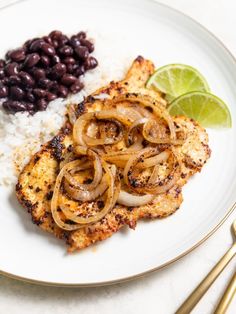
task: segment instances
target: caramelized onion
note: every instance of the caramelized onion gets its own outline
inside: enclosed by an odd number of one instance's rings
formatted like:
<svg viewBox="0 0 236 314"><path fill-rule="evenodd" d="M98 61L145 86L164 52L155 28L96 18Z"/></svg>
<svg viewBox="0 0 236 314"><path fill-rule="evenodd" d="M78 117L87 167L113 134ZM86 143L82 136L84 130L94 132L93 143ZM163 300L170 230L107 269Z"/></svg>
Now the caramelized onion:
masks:
<svg viewBox="0 0 236 314"><path fill-rule="evenodd" d="M69 120L73 125L73 149L72 153L67 153L60 165L60 172L56 180L51 205L52 216L55 222L60 228L71 231L81 228L101 220L117 203L129 207L145 205L153 201L157 194L164 193L171 189L179 178L181 168L174 145L182 145L185 137L180 131L181 139L175 128L174 122L166 109L161 102L148 95L144 95L133 93L127 93L110 98L99 95L94 97L95 108L114 108L82 114L77 120L73 105L69 110ZM90 213L82 215L79 202L76 209L72 210L62 197L63 193L72 200L80 202L97 202L100 198L106 202L101 210L97 209ZM84 183L79 180L81 174L87 170L94 170L90 183Z"/></svg>
<svg viewBox="0 0 236 314"><path fill-rule="evenodd" d="M123 190L121 190L118 197L117 202L122 205L130 207L133 207L145 205L149 203L153 200L155 196L150 194L142 195L135 195L127 192Z"/></svg>
<svg viewBox="0 0 236 314"><path fill-rule="evenodd" d="M176 139L176 134L174 124L172 119L168 112L163 106L160 102L151 97L147 95L141 95L134 93L127 93L129 94L121 95L116 97L111 100L106 101L108 102L117 103L126 102L137 103L142 105L146 108L150 108L153 112L153 114L160 118L163 118L166 122L169 128L170 133L170 137L171 141Z"/></svg>
<svg viewBox="0 0 236 314"><path fill-rule="evenodd" d="M116 120L123 124L124 125L128 127L131 126L134 120L128 116L126 116L117 112L115 109L113 109L109 110L99 111L95 112L95 114L96 118L100 120Z"/></svg>
<svg viewBox="0 0 236 314"><path fill-rule="evenodd" d="M114 120L113 122L115 123L119 130L118 136L110 138L104 135L100 138L93 138L89 136L86 134L83 135L83 139L87 146L91 146L108 145L115 144L119 142L123 137L123 128L121 123L119 123L119 121Z"/></svg>
<svg viewBox="0 0 236 314"><path fill-rule="evenodd" d="M139 119L143 118L143 115L135 108L120 106L118 105L116 109L118 113L119 113L127 117L127 116L134 121L138 120Z"/></svg>
<svg viewBox="0 0 236 314"><path fill-rule="evenodd" d="M73 128L73 137L75 144L83 146L86 146L86 144L83 138L83 136L84 130L89 121L93 120L95 116L95 112L88 112L90 113L86 113L79 117L76 121Z"/></svg>
<svg viewBox="0 0 236 314"><path fill-rule="evenodd" d="M94 160L94 177L91 183L89 184L83 184L81 183L72 176L68 170L65 174L65 177L69 184L75 187L85 191L90 191L96 188L100 182L102 178L102 168L101 161L98 155L94 152L90 150L88 154L88 156L93 158ZM83 165L83 164L79 167L81 168L77 167L76 171L83 170L84 170Z"/></svg>
<svg viewBox="0 0 236 314"><path fill-rule="evenodd" d="M136 110L143 116L141 117L151 119L155 118L154 114L151 112L149 112L151 111L144 108L146 107L139 106L138 105Z"/></svg>
<svg viewBox="0 0 236 314"><path fill-rule="evenodd" d="M166 150L152 157L147 158L141 162L138 163L137 166L140 169L144 169L152 167L161 163L167 161L168 157L170 156L170 152L167 150Z"/></svg>
<svg viewBox="0 0 236 314"><path fill-rule="evenodd" d="M115 164L117 167L124 168L127 162L130 157L131 156L127 154L125 155L109 156L104 156L104 158L107 162Z"/></svg>
<svg viewBox="0 0 236 314"><path fill-rule="evenodd" d="M102 179L100 184L95 188L91 191L78 189L71 185L66 181L64 182L64 186L66 191L69 195L69 196L75 200L84 202L93 201L104 193L108 187L107 181L108 181L107 175L106 177L105 175Z"/></svg>
<svg viewBox="0 0 236 314"><path fill-rule="evenodd" d="M118 142L122 139L123 135L123 129L122 125L129 126L132 124L133 120L128 117L122 115L118 113L114 110L106 110L104 111L92 112L84 114L77 119L74 125L73 132L73 138L76 144L83 146L88 146L109 145L114 144ZM108 137L102 136L102 138L98 138L87 135L86 130L87 125L95 119L100 120L107 120L111 121L116 124L116 125L119 130L119 134L115 137L110 138Z"/></svg>
<svg viewBox="0 0 236 314"><path fill-rule="evenodd" d="M126 152L136 152L142 149L143 149L143 138L140 136L138 136L134 143L126 149Z"/></svg>
<svg viewBox="0 0 236 314"><path fill-rule="evenodd" d="M58 204L58 200L61 184L64 176L64 172L68 170L69 166L65 165L60 172L57 178L52 199L51 205L51 209L53 217L57 225L63 229L68 230L75 230L82 227L80 226L96 222L103 218L110 210L114 205L114 171L112 172L111 168L104 162L102 164L105 171L105 175L103 178L104 182L106 181L107 186L108 186L106 194L106 201L103 209L95 214L94 216L90 217L78 217L78 212L73 213L71 210L69 210L65 204ZM76 223L76 225L63 222L58 211L58 206L63 212L66 218L71 220L74 223ZM114 169L114 165L113 168Z"/></svg>
<svg viewBox="0 0 236 314"><path fill-rule="evenodd" d="M103 156L103 159L107 161L108 162L112 163L119 167L124 168L127 162L131 156L136 155L137 152L135 150L131 151L126 150L124 151L112 152L107 154Z"/></svg>
<svg viewBox="0 0 236 314"><path fill-rule="evenodd" d="M127 132L126 139L127 144L130 145L134 144L135 141L134 138L133 134L135 129L141 126L147 122L149 120L146 118L140 118L142 119L135 120L128 130Z"/></svg>
<svg viewBox="0 0 236 314"><path fill-rule="evenodd" d="M141 151L135 155L130 158L127 163L124 170L124 180L128 187L132 190L138 193L145 194L143 193L159 194L164 193L170 189L175 183L180 176L179 165L176 157L171 150L170 153L169 159L171 159L171 170L165 178L161 180L157 180L153 183L147 182L148 183L138 181L138 179L134 177L133 173L135 168L140 161L141 160L154 155L158 153L157 148L146 148Z"/></svg>
<svg viewBox="0 0 236 314"><path fill-rule="evenodd" d="M88 149L86 146L76 145L74 148L74 150L75 154L80 155L87 155Z"/></svg>
<svg viewBox="0 0 236 314"><path fill-rule="evenodd" d="M143 129L143 136L148 142L158 144L168 144L179 145L183 143L183 140L174 139L170 139L169 135L166 134L166 130L164 129L163 131L163 125L161 128L161 126L156 120L152 119L150 119L144 124Z"/></svg>
<svg viewBox="0 0 236 314"><path fill-rule="evenodd" d="M67 171L68 165L65 165L60 171L59 175L57 177L55 184L52 198L51 203L51 210L52 216L54 220L58 227L65 230L72 231L81 228L81 225L76 224L69 224L62 220L60 210L59 212L60 208L58 206L58 199L60 191L62 180L64 176L65 171Z"/></svg>

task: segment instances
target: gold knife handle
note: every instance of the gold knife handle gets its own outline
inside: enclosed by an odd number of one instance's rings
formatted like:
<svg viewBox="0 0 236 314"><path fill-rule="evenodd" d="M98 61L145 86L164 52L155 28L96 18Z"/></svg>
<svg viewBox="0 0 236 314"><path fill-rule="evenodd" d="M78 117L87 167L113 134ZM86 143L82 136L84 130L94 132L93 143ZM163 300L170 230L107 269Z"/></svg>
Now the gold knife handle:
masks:
<svg viewBox="0 0 236 314"><path fill-rule="evenodd" d="M197 287L177 311L175 314L189 314L202 297L212 284L227 265L234 256L236 253L236 243L233 244L233 245L209 273Z"/></svg>
<svg viewBox="0 0 236 314"><path fill-rule="evenodd" d="M232 278L223 295L218 305L214 314L222 314L226 313L226 311L234 296L236 292L236 272L235 272Z"/></svg>

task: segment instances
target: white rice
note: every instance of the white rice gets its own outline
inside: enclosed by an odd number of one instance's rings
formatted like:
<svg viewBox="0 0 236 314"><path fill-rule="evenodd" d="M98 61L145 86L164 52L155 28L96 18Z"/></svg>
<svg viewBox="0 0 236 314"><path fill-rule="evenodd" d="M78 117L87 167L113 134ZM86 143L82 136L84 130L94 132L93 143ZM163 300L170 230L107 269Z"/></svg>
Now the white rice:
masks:
<svg viewBox="0 0 236 314"><path fill-rule="evenodd" d="M46 111L42 112L37 112L33 117L25 113L8 114L0 107L0 185L8 185L15 184L19 173L27 163L32 155L40 149L40 146L49 140L56 134L63 124L67 104L81 102L86 95L107 84L112 80L118 80L123 77L131 61L134 56L128 57L113 45L107 45L107 43L115 42L113 36L109 38L93 32L87 33L95 39L95 56L98 60L99 66L95 69L86 73L84 78L85 88L83 91L65 100L61 99L56 99L50 103Z"/></svg>

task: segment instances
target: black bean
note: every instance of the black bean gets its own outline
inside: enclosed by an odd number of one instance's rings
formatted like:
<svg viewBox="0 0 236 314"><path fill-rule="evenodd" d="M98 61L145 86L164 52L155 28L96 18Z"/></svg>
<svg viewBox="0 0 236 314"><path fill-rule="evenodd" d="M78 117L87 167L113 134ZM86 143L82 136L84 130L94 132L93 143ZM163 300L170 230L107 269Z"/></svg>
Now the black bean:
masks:
<svg viewBox="0 0 236 314"><path fill-rule="evenodd" d="M62 32L58 30L53 30L55 31L50 32L49 36L53 39L57 39L61 37L62 36Z"/></svg>
<svg viewBox="0 0 236 314"><path fill-rule="evenodd" d="M56 64L61 62L60 57L57 55L55 55L51 57L51 60L53 64Z"/></svg>
<svg viewBox="0 0 236 314"><path fill-rule="evenodd" d="M46 110L48 103L44 98L42 98L38 100L36 104L38 109L38 110L42 111Z"/></svg>
<svg viewBox="0 0 236 314"><path fill-rule="evenodd" d="M57 95L53 93L47 92L46 95L46 99L49 101L55 100L57 97Z"/></svg>
<svg viewBox="0 0 236 314"><path fill-rule="evenodd" d="M24 63L25 62L21 63L22 62L18 63L18 70L20 71L24 69ZM27 71L29 70L28 68Z"/></svg>
<svg viewBox="0 0 236 314"><path fill-rule="evenodd" d="M77 36L79 39L85 39L86 37L86 33L82 31L78 33Z"/></svg>
<svg viewBox="0 0 236 314"><path fill-rule="evenodd" d="M64 56L71 56L73 53L73 48L67 45L64 46L59 49L59 53Z"/></svg>
<svg viewBox="0 0 236 314"><path fill-rule="evenodd" d="M31 39L29 40L28 40L23 44L23 48L27 51L29 50L30 46L31 45L34 40L35 42L35 39Z"/></svg>
<svg viewBox="0 0 236 314"><path fill-rule="evenodd" d="M62 35L57 39L58 43L58 47L61 47L65 45L69 42L69 38L67 36L63 35Z"/></svg>
<svg viewBox="0 0 236 314"><path fill-rule="evenodd" d="M84 74L85 73L85 69L83 65L80 66L76 69L74 70L73 74L77 77L78 77Z"/></svg>
<svg viewBox="0 0 236 314"><path fill-rule="evenodd" d="M81 39L81 44L82 46L86 46L88 49L90 53L94 51L94 44L91 42L85 39Z"/></svg>
<svg viewBox="0 0 236 314"><path fill-rule="evenodd" d="M34 38L25 42L26 43L22 46L27 46L25 47L30 48L31 44L35 41L40 39L42 38L37 37L35 38Z"/></svg>
<svg viewBox="0 0 236 314"><path fill-rule="evenodd" d="M56 78L60 78L62 76L66 73L66 68L65 64L61 63L57 63L57 64L53 66L51 73L51 76L56 79Z"/></svg>
<svg viewBox="0 0 236 314"><path fill-rule="evenodd" d="M75 64L71 66L73 66L72 72L70 73L74 74L77 69L79 68L79 64Z"/></svg>
<svg viewBox="0 0 236 314"><path fill-rule="evenodd" d="M97 60L93 57L91 56L87 58L84 63L84 66L86 70L94 69L98 64Z"/></svg>
<svg viewBox="0 0 236 314"><path fill-rule="evenodd" d="M24 86L33 87L35 84L35 82L31 75L29 73L22 71L19 74L19 76L21 79L22 84L26 85Z"/></svg>
<svg viewBox="0 0 236 314"><path fill-rule="evenodd" d="M41 48L41 49L46 55L51 56L55 55L55 51L54 47L48 44L49 43L44 43Z"/></svg>
<svg viewBox="0 0 236 314"><path fill-rule="evenodd" d="M70 74L72 74L74 70L74 65L72 64L67 64L66 69L67 67L67 72Z"/></svg>
<svg viewBox="0 0 236 314"><path fill-rule="evenodd" d="M35 110L35 104L34 103L29 101L30 102L26 102L27 111L28 109L29 113L33 114L31 113L33 112L30 112Z"/></svg>
<svg viewBox="0 0 236 314"><path fill-rule="evenodd" d="M25 53L24 49L20 48L19 49L13 50L9 53L9 56L12 61L14 61L19 62L24 60L26 56L25 57Z"/></svg>
<svg viewBox="0 0 236 314"><path fill-rule="evenodd" d="M56 49L57 49L59 45L57 40L53 39L55 40L52 40L52 46Z"/></svg>
<svg viewBox="0 0 236 314"><path fill-rule="evenodd" d="M4 102L3 103L2 105L5 110L13 113L21 111L27 111L27 104L24 102L16 101L12 100L8 100Z"/></svg>
<svg viewBox="0 0 236 314"><path fill-rule="evenodd" d="M83 89L84 85L80 80L76 80L76 82L70 86L70 91L74 94L78 92Z"/></svg>
<svg viewBox="0 0 236 314"><path fill-rule="evenodd" d="M17 75L19 70L19 65L15 62L11 62L13 63L8 63L5 67L5 72L8 76Z"/></svg>
<svg viewBox="0 0 236 314"><path fill-rule="evenodd" d="M44 98L45 97L47 92L44 90L39 88L35 88L34 90L33 88L33 94L38 98Z"/></svg>
<svg viewBox="0 0 236 314"><path fill-rule="evenodd" d="M41 49L42 45L44 44L44 40L40 39L36 39L38 40L33 41L30 46L29 49L31 52L36 52Z"/></svg>
<svg viewBox="0 0 236 314"><path fill-rule="evenodd" d="M0 79L3 79L5 76L4 69L2 68L0 68Z"/></svg>
<svg viewBox="0 0 236 314"><path fill-rule="evenodd" d="M39 54L37 53L33 53L28 55L27 55L24 62L24 65L26 68L30 68L34 66L39 62L40 58Z"/></svg>
<svg viewBox="0 0 236 314"><path fill-rule="evenodd" d="M61 80L61 83L67 86L69 86L76 82L77 78L74 76L70 74L64 74Z"/></svg>
<svg viewBox="0 0 236 314"><path fill-rule="evenodd" d="M69 92L67 87L66 87L62 85L60 85L58 89L58 96L64 98L66 98Z"/></svg>
<svg viewBox="0 0 236 314"><path fill-rule="evenodd" d="M24 90L27 92L32 92L33 89L32 86L24 86Z"/></svg>
<svg viewBox="0 0 236 314"><path fill-rule="evenodd" d="M73 57L66 57L63 61L63 63L67 64L65 65L72 64L72 65L75 64L76 61L75 60Z"/></svg>
<svg viewBox="0 0 236 314"><path fill-rule="evenodd" d="M42 55L40 59L41 64L46 67L48 67L50 64L50 60L48 56L44 55Z"/></svg>
<svg viewBox="0 0 236 314"><path fill-rule="evenodd" d="M27 91L25 97L29 102L34 103L36 99L32 92L28 91L28 93Z"/></svg>
<svg viewBox="0 0 236 314"><path fill-rule="evenodd" d="M46 74L44 69L40 68L34 68L32 72L32 74L36 80L39 80L46 77Z"/></svg>
<svg viewBox="0 0 236 314"><path fill-rule="evenodd" d="M0 84L0 98L4 98L8 96L8 87L2 84Z"/></svg>
<svg viewBox="0 0 236 314"><path fill-rule="evenodd" d="M46 78L41 78L43 79L39 79L38 84L39 86L45 89L49 89L48 90L52 87L53 82L50 80Z"/></svg>
<svg viewBox="0 0 236 314"><path fill-rule="evenodd" d="M11 51L12 50L7 51L5 55L5 59L8 60L10 59L10 55Z"/></svg>
<svg viewBox="0 0 236 314"><path fill-rule="evenodd" d="M50 45L52 45L52 38L49 36L45 36L44 35L43 40Z"/></svg>
<svg viewBox="0 0 236 314"><path fill-rule="evenodd" d="M57 82L58 81L51 81L50 91L53 93L57 94L59 85Z"/></svg>
<svg viewBox="0 0 236 314"><path fill-rule="evenodd" d="M5 85L9 85L9 78L7 77L3 77L5 78L1 79L1 83Z"/></svg>
<svg viewBox="0 0 236 314"><path fill-rule="evenodd" d="M11 76L9 78L9 85L20 85L21 84L21 80L19 76L15 75Z"/></svg>
<svg viewBox="0 0 236 314"><path fill-rule="evenodd" d="M74 35L75 36L72 36L69 42L72 47L75 48L81 45L80 42L79 38L78 37Z"/></svg>
<svg viewBox="0 0 236 314"><path fill-rule="evenodd" d="M10 89L10 95L12 99L17 100L22 100L24 98L25 94L25 93L20 87L16 86L11 86Z"/></svg>
<svg viewBox="0 0 236 314"><path fill-rule="evenodd" d="M83 60L86 60L89 56L89 51L87 47L84 46L80 46L76 48L75 47L75 51L78 56Z"/></svg>
<svg viewBox="0 0 236 314"><path fill-rule="evenodd" d="M5 60L1 59L0 60L0 68L3 68L4 67L6 63Z"/></svg>

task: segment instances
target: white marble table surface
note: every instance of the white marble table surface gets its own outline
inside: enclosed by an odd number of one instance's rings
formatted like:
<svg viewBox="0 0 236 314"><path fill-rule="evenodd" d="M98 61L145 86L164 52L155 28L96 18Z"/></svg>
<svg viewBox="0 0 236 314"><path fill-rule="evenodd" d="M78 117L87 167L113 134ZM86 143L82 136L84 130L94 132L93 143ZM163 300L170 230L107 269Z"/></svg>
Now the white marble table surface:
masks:
<svg viewBox="0 0 236 314"><path fill-rule="evenodd" d="M230 246L232 242L230 231L230 226L234 218L236 218L236 213L233 213L225 223L207 242L190 254L174 264L160 271L141 279L127 283L104 287L84 289L71 289L35 286L30 284L23 283L0 276L0 313L19 314L73 314L77 313L92 314L124 314L128 313L143 314L169 314L174 313L176 309ZM178 9L196 19L221 39L236 57L236 17L236 0L162 0L161 2ZM229 280L236 268L236 259L224 271L193 312L197 314L211 314ZM236 314L236 298L229 308L228 314ZM5 3L9 0L1 0L0 3Z"/></svg>

